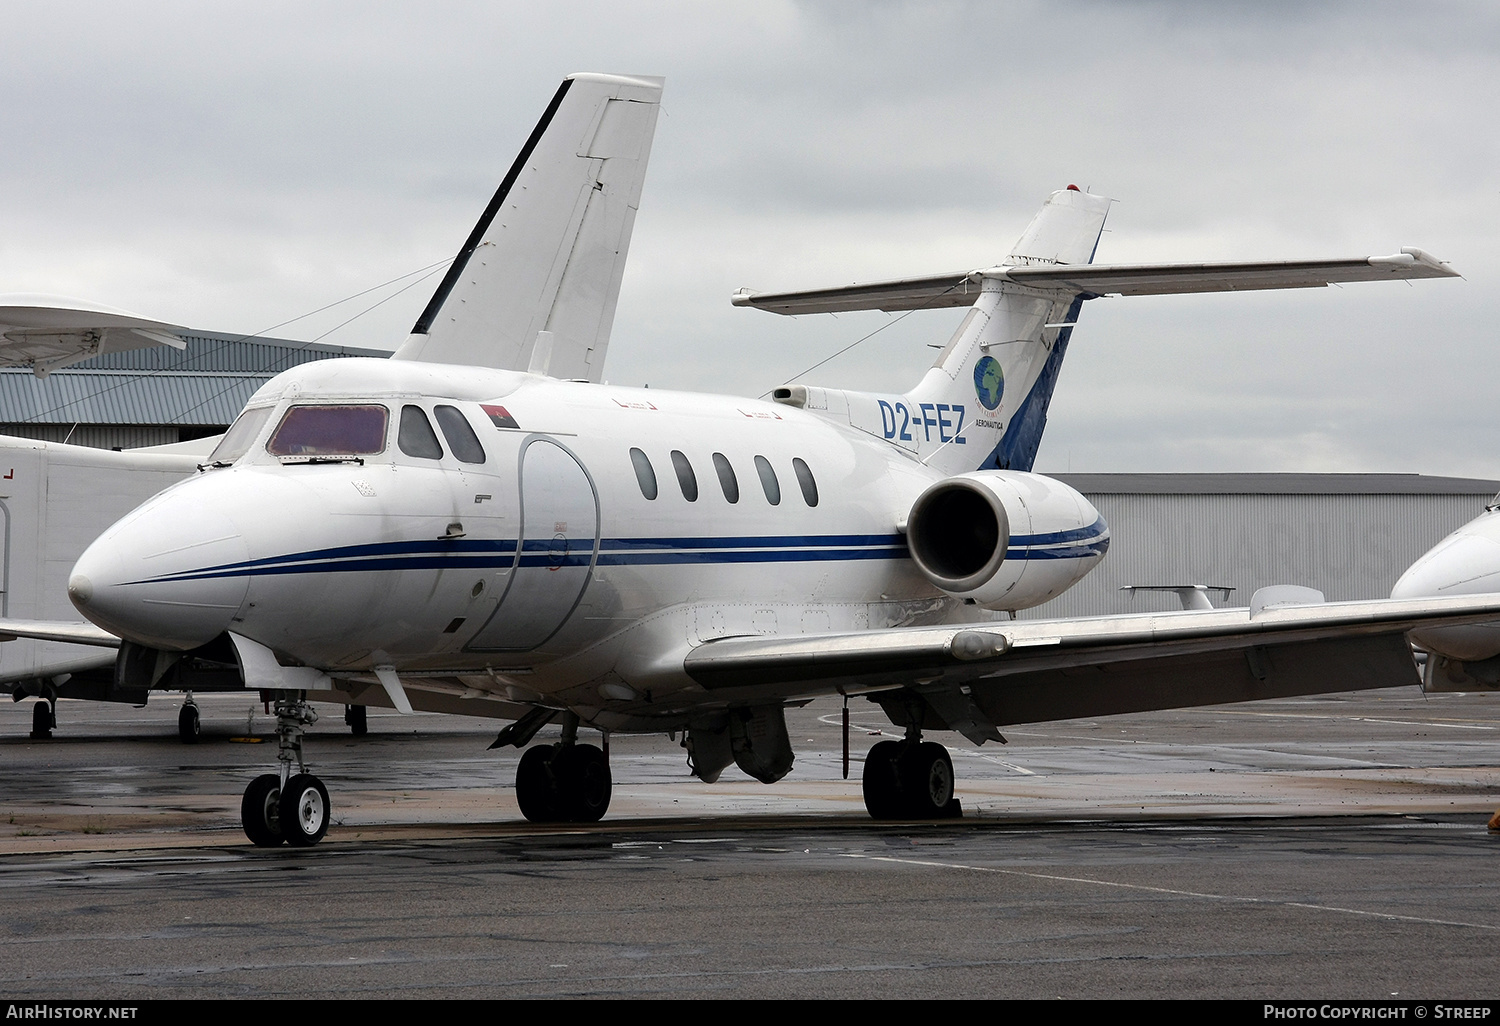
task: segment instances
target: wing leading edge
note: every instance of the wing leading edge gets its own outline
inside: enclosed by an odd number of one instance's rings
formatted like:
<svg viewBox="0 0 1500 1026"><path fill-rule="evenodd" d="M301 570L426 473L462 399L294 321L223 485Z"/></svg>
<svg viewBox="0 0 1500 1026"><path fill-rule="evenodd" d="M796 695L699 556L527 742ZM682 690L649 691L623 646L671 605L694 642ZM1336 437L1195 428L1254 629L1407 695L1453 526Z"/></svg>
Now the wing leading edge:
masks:
<svg viewBox="0 0 1500 1026"><path fill-rule="evenodd" d="M1458 277L1458 273L1420 248L1406 247L1394 255L1335 260L1264 262L1054 265L1007 266L822 289L772 293L741 289L732 296L732 304L788 315L869 310L898 311L971 305L981 292L981 283L989 280L1039 291L1091 297L1110 295L1157 295L1317 287L1340 283L1404 279Z"/></svg>

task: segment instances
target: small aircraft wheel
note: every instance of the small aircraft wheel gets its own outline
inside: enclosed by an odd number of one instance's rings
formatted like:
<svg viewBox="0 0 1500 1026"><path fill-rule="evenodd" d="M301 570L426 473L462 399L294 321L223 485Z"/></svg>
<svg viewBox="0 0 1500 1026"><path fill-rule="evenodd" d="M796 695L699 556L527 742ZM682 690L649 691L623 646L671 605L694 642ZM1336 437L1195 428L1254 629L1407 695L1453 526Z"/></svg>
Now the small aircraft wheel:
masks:
<svg viewBox="0 0 1500 1026"><path fill-rule="evenodd" d="M50 704L46 699L41 699L33 705L32 726L30 735L31 739L48 739L55 724L54 712Z"/></svg>
<svg viewBox="0 0 1500 1026"><path fill-rule="evenodd" d="M321 840L328 830L330 818L330 803L327 789L318 778L310 774L297 774L292 776L282 790L279 801L279 819L282 835L291 846L309 847Z"/></svg>
<svg viewBox="0 0 1500 1026"><path fill-rule="evenodd" d="M201 724L199 711L195 704L184 704L179 712L178 725L179 737L184 744L195 744L201 737Z"/></svg>
<svg viewBox="0 0 1500 1026"><path fill-rule="evenodd" d="M873 819L882 820L899 818L903 812L897 762L901 746L899 742L887 740L879 742L870 749L865 758L862 780L862 789L867 810Z"/></svg>
<svg viewBox="0 0 1500 1026"><path fill-rule="evenodd" d="M553 759L552 769L559 799L560 818L573 822L596 822L604 816L610 803L612 788L612 779L607 758L600 748L585 744L575 744L560 751Z"/></svg>
<svg viewBox="0 0 1500 1026"><path fill-rule="evenodd" d="M950 755L942 745L931 742L924 742L909 749L900 762L899 771L901 776L903 797L906 801L908 814L915 818L929 819L942 817L948 814L949 805L953 798L954 778Z"/></svg>
<svg viewBox="0 0 1500 1026"><path fill-rule="evenodd" d="M352 736L364 736L368 733L367 714L367 707L360 705L346 706L345 715L345 722L350 727Z"/></svg>
<svg viewBox="0 0 1500 1026"><path fill-rule="evenodd" d="M550 765L556 745L537 745L526 750L519 763L516 776L516 795L520 811L527 820L537 823L557 822L560 818L556 790Z"/></svg>
<svg viewBox="0 0 1500 1026"><path fill-rule="evenodd" d="M244 793L241 810L242 824L247 837L254 845L261 847L278 847L283 841L279 815L280 782L278 774L265 774L254 779Z"/></svg>

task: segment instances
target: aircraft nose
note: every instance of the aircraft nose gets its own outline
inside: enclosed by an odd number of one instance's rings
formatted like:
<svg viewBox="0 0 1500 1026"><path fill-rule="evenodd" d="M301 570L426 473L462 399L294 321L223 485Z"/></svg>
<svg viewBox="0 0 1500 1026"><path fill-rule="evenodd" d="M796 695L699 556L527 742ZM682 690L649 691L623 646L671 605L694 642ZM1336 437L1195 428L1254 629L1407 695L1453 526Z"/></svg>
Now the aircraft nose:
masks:
<svg viewBox="0 0 1500 1026"><path fill-rule="evenodd" d="M229 515L213 503L193 494L192 487L182 487L156 497L101 535L76 562L68 583L68 594L75 607L92 622L129 640L154 648L184 651L206 643L228 628L247 595L248 578L230 569L247 559L247 546Z"/></svg>
<svg viewBox="0 0 1500 1026"><path fill-rule="evenodd" d="M1492 513L1488 519L1474 522L1445 539L1414 563L1400 578L1392 591L1392 599L1406 599L1500 592L1500 523ZM1474 625L1432 628L1410 632L1412 640L1427 650L1465 661L1485 659L1500 653L1500 624L1478 624Z"/></svg>
<svg viewBox="0 0 1500 1026"><path fill-rule="evenodd" d="M1392 598L1402 599L1448 595L1500 592L1500 541L1489 530L1483 533L1465 530L1450 536L1416 561L1400 578L1392 591Z"/></svg>

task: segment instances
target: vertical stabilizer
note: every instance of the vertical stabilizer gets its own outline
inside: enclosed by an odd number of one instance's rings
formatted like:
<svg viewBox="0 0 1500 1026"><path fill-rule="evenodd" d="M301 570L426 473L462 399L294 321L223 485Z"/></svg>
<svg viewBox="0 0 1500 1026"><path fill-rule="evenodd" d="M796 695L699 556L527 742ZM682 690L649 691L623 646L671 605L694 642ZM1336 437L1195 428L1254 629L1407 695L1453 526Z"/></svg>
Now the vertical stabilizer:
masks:
<svg viewBox="0 0 1500 1026"><path fill-rule="evenodd" d="M956 473L976 469L1032 470L1052 393L1084 296L1029 288L995 277L982 277L980 297L919 385L900 399L924 436L917 450L929 466ZM1070 188L1055 192L1032 221L1005 262L1004 267L1091 263L1111 200ZM963 432L941 430L943 422L964 422Z"/></svg>
<svg viewBox="0 0 1500 1026"><path fill-rule="evenodd" d="M652 141L663 84L662 78L579 74L565 79L395 359L491 367L599 382Z"/></svg>

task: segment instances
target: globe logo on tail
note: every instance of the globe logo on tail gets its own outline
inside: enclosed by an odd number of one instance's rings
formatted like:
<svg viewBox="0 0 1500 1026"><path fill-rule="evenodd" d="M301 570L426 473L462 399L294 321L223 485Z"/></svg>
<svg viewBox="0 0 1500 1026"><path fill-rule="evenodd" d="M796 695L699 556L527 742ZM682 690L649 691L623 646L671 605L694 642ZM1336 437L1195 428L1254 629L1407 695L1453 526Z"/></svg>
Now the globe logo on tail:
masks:
<svg viewBox="0 0 1500 1026"><path fill-rule="evenodd" d="M1000 404L1004 389L1004 378L1001 366L993 357L984 356L976 364L974 370L974 380L977 396L981 404L988 410L994 411Z"/></svg>

